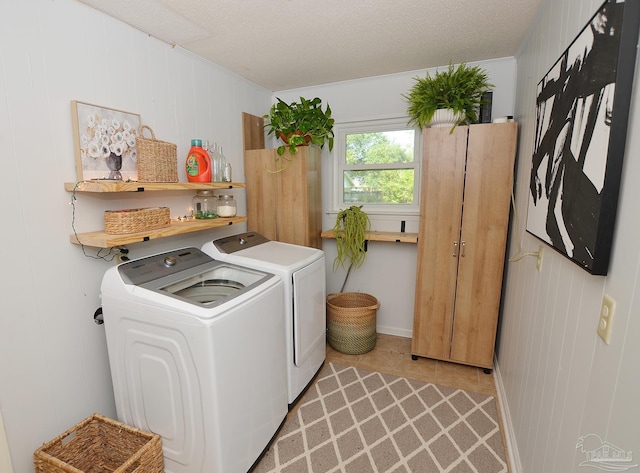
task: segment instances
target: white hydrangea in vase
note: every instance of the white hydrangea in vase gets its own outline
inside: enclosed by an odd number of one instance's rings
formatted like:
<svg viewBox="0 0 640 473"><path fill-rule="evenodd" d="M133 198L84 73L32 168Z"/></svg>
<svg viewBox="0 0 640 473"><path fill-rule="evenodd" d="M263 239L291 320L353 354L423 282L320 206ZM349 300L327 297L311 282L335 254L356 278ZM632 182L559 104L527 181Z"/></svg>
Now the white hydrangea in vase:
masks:
<svg viewBox="0 0 640 473"><path fill-rule="evenodd" d="M83 161L88 158L97 160L103 159L110 172L107 179L114 180L122 180L121 169L123 159L129 159L136 163L137 158L135 145L137 132L126 119L121 121L115 118L102 118L97 114L92 113L85 117L84 129L80 135L81 153Z"/></svg>

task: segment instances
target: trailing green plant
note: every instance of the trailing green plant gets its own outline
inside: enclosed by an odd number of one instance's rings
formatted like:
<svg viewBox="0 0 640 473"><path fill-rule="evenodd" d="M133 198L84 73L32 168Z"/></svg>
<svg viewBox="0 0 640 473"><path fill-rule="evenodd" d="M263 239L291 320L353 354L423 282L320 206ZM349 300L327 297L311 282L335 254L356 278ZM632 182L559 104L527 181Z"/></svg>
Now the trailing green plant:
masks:
<svg viewBox="0 0 640 473"><path fill-rule="evenodd" d="M329 145L329 150L333 149L334 140L333 127L335 121L331 116L332 111L328 103L323 112L322 101L317 97L311 100L300 97L300 101L288 104L279 98L276 103L272 105L269 114L264 115L263 118L269 120L265 125L268 130L268 135L273 135L285 143L277 148L278 155L282 156L287 148L291 154L296 154L298 146L304 146L310 143L322 148L327 141Z"/></svg>
<svg viewBox="0 0 640 473"><path fill-rule="evenodd" d="M429 125L437 109L451 109L455 112L464 115L456 124L471 123L477 123L479 106L483 103L483 95L494 87L489 81L487 71L477 66L471 67L462 62L456 67L450 63L446 71L437 71L432 77L428 72L424 78L414 77L416 82L407 95L402 95L408 102L407 114L410 118L409 125L414 125L423 128Z"/></svg>
<svg viewBox="0 0 640 473"><path fill-rule="evenodd" d="M366 258L366 234L370 229L371 224L368 215L362 210L362 206L352 206L347 209L342 210L337 214L335 224L333 228L336 240L337 255L334 261L333 267L334 271L339 267L348 270L340 292L343 291L352 268L357 268L361 266Z"/></svg>

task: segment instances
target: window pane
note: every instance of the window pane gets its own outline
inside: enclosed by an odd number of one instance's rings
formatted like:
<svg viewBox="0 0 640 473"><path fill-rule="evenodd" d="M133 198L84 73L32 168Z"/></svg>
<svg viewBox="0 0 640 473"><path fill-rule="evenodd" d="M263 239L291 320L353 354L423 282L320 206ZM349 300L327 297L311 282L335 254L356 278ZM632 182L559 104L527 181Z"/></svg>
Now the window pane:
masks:
<svg viewBox="0 0 640 473"><path fill-rule="evenodd" d="M414 193L414 169L397 169L393 170L359 170L343 171L343 203L350 203L408 204L412 204Z"/></svg>
<svg viewBox="0 0 640 473"><path fill-rule="evenodd" d="M346 135L346 163L349 165L362 165L392 163L405 163L414 161L414 130L397 130L399 131L365 133L349 134Z"/></svg>

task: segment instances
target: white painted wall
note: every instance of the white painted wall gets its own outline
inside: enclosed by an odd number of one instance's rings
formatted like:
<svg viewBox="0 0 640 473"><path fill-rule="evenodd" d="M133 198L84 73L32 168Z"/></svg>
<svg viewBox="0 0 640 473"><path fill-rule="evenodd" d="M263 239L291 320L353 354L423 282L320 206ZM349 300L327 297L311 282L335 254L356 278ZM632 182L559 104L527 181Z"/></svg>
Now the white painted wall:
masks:
<svg viewBox="0 0 640 473"><path fill-rule="evenodd" d="M4 473L13 473L13 469L6 434L2 418L1 409L0 410L0 471Z"/></svg>
<svg viewBox="0 0 640 473"><path fill-rule="evenodd" d="M91 316L100 303L98 296L102 274L113 264L84 256L80 247L69 243L72 216L71 195L64 191L63 183L76 181L70 105L73 99L139 113L144 123L152 127L158 139L178 143L178 156L186 156L192 138L210 138L220 142L233 166L235 179L244 182L242 159L241 112L264 114L273 99L271 93L197 57L154 39L73 0L30 0L26 2L4 2L0 19L0 142L3 182L0 192L0 210L4 220L0 239L3 250L0 323L0 407L15 473L33 472L32 454L35 449L95 411L114 418L115 410L103 327L95 325ZM191 203L192 192L149 195L97 196L78 194L75 218L78 232L101 229L104 210L168 204L173 216L183 215ZM201 246L208 238L232 232L231 228L175 237L130 247L133 258L188 245ZM244 190L236 190L240 211L245 212ZM246 224L234 227L234 232L246 230ZM179 167L180 179L186 180L183 168ZM96 248L87 248L87 253L95 256ZM0 468L4 472L4 452Z"/></svg>
<svg viewBox="0 0 640 473"><path fill-rule="evenodd" d="M637 157L640 152L640 91L638 87L640 73L637 61L620 198L609 276L592 276L545 245L543 269L540 274L535 270L535 258L527 258L508 266L506 293L498 360L521 467L514 470L528 473L551 472L565 473L583 471L590 468L578 466L587 456L575 447L580 436L593 434L626 451L632 451L634 463L640 463L640 412L637 407L640 396L640 342L640 304L638 278L640 263L640 224L638 217L640 162ZM536 250L541 242L524 231L526 217L535 116L536 85L601 4L601 0L546 0L541 8L536 24L518 55L516 118L520 124L520 141L516 196L519 220L512 233L511 254L516 254L521 243L525 251ZM596 334L600 305L605 292L617 301L611 344L607 346Z"/></svg>
<svg viewBox="0 0 640 473"><path fill-rule="evenodd" d="M243 181L240 114L243 110L261 116L268 108L272 94L186 52L165 45L72 0L13 2L0 14L0 145L4 175L0 204L5 221L1 238L3 252L0 325L0 407L15 473L31 472L33 450L94 411L115 416L103 328L92 323L92 314L99 304L98 291L102 274L112 263L87 258L79 247L68 243L71 219L70 194L63 190L63 183L76 180L69 103L75 99L140 113L161 139L178 143L178 155L185 155L192 137L209 137L221 143L233 165L235 179ZM626 450L640 452L637 401L640 397L640 377L636 367L640 354L640 329L637 274L640 263L640 227L634 207L639 198L640 163L631 157L640 153L640 136L629 136L616 235L609 277L593 277L549 249L545 254L543 273L536 273L533 258L509 265L505 306L499 350L499 362L521 462L525 473L579 471L580 454L574 447L579 435L593 433ZM599 5L599 1L547 0L536 26L516 60L508 59L484 63L497 86L494 116L516 113L521 133L516 199L520 222L513 231L511 254L521 242L525 249L537 249L539 241L524 232L534 115L535 85ZM415 246L373 242L366 265L356 272L347 290L369 291L381 299L379 331L410 336L415 276ZM331 103L337 121L404 115L406 107L400 96L410 88L415 72L277 93L284 99L317 95ZM101 228L104 209L170 204L173 217L187 211L191 193L151 196L78 196L75 219L78 232ZM167 239L131 247L133 258L186 245L199 246L208 238L245 229L235 228ZM604 345L594 334L603 293L610 293L618 303L611 346ZM638 129L640 117L638 91L634 92L629 129ZM338 290L342 275L329 275L329 291ZM397 221L376 219L381 228L398 229ZM243 191L235 191L242 212L245 206ZM330 209L330 191L324 190L324 209ZM330 242L325 247L330 262L336 251ZM331 214L324 216L323 228L332 227ZM325 160L324 176L331 174L330 160Z"/></svg>
<svg viewBox="0 0 640 473"><path fill-rule="evenodd" d="M370 242L367 258L363 266L352 272L345 290L366 292L375 295L381 305L377 315L377 332L408 337L412 337L416 259L416 246L412 244L380 242ZM288 103L302 96L306 98L321 97L325 107L328 102L337 123L384 118L406 117L407 103L401 94L406 94L415 82L412 78L425 76L427 69L278 92L277 96ZM494 86L492 117L513 115L515 103L515 83L516 63L514 57L473 63L486 69ZM326 145L323 151L322 185L323 205L323 230L334 227L336 212L332 202L333 186L333 156ZM418 232L418 215L407 215L402 217L371 214L372 230L400 231L400 220L406 220L406 232ZM327 258L327 286L329 292L337 292L341 288L345 273L339 268L334 274L332 266L336 253L334 240L325 240L323 245ZM434 73L436 69L429 69L430 74Z"/></svg>

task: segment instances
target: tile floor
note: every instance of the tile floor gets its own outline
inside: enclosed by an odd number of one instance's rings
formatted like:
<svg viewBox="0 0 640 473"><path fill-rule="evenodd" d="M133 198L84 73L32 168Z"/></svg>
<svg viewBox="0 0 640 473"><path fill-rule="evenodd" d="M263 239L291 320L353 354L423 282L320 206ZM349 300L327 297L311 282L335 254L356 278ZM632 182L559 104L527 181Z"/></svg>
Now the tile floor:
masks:
<svg viewBox="0 0 640 473"><path fill-rule="evenodd" d="M327 352L326 361L363 368L432 383L473 391L497 397L495 382L492 374L484 374L484 369L424 358L412 359L411 354L411 339L403 337L382 334L378 334L376 345L372 351L361 355L349 355L338 352L327 345Z"/></svg>

